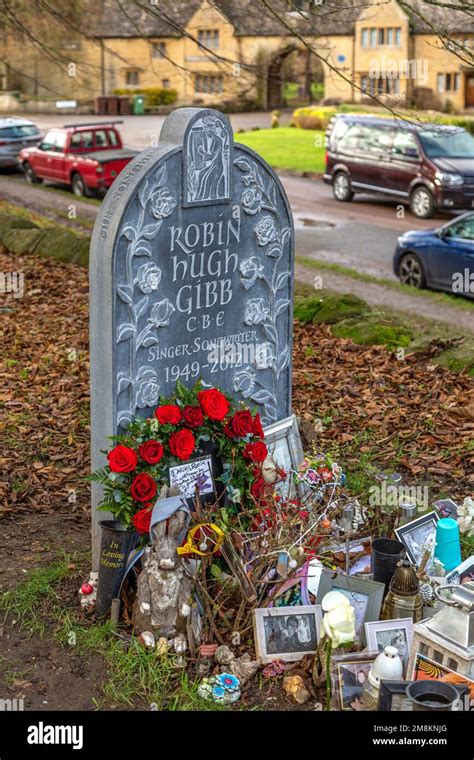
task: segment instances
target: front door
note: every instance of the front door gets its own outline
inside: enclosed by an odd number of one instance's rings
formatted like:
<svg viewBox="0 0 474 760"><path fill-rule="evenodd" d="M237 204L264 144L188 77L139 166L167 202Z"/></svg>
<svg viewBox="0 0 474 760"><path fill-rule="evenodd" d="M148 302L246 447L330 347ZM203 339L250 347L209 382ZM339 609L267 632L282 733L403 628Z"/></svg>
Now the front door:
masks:
<svg viewBox="0 0 474 760"><path fill-rule="evenodd" d="M474 107L474 72L469 72L465 74L465 108Z"/></svg>

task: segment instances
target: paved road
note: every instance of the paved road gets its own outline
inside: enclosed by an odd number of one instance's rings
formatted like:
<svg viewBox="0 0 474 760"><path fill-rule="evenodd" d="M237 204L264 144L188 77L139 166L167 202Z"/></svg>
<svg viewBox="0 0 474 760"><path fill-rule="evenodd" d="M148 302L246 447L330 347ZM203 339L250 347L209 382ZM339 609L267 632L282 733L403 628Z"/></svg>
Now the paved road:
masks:
<svg viewBox="0 0 474 760"><path fill-rule="evenodd" d="M408 210L402 210L393 203L357 195L352 203L339 203L332 197L331 188L320 181L290 176L282 174L282 180L289 197L295 220L297 248L298 255L338 264L380 277L394 278L391 267L392 256L397 238L404 230L415 228L428 228L441 223L442 219L422 221L413 217ZM84 228L84 220L94 221L99 205L81 201L72 195L47 191L42 186L32 187L26 185L21 175L3 174L0 178L0 195L54 219L58 214L62 223L68 223L67 213L71 205L76 205L78 220L69 223ZM399 217L404 212L404 218Z"/></svg>

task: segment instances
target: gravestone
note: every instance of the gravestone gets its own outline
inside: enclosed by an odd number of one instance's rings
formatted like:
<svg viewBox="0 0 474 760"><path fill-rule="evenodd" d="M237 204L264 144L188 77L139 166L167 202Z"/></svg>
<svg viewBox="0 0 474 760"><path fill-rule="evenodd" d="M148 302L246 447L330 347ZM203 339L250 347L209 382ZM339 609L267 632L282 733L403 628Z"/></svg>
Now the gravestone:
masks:
<svg viewBox="0 0 474 760"><path fill-rule="evenodd" d="M227 117L212 109L180 108L169 115L162 128L159 146L145 149L120 174L104 200L93 231L90 264L90 313L92 469L105 464L100 450L111 446L106 437L125 429L135 414L151 415L161 395L172 395L178 379L190 387L198 378L259 409L264 424L269 424L290 414L294 237L291 212L283 187L272 169L251 149L235 143ZM100 499L100 486L92 484L94 566L97 562L98 535L96 507Z"/></svg>

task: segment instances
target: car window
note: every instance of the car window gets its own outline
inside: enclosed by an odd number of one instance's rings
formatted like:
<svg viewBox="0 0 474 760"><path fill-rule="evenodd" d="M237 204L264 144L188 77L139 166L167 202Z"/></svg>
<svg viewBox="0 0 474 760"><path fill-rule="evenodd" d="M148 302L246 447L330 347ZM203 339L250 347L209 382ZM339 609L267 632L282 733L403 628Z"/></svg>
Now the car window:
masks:
<svg viewBox="0 0 474 760"><path fill-rule="evenodd" d="M41 146L43 150L54 150L56 144L55 140L56 136L56 131L48 131L42 141Z"/></svg>
<svg viewBox="0 0 474 760"><path fill-rule="evenodd" d="M361 125L352 125L341 138L338 146L340 150L351 152L363 148L369 129Z"/></svg>
<svg viewBox="0 0 474 760"><path fill-rule="evenodd" d="M74 133L71 138L70 144L70 148L71 152L77 152L81 150L82 146L81 133Z"/></svg>
<svg viewBox="0 0 474 760"><path fill-rule="evenodd" d="M4 128L0 128L0 138L5 139L21 139L26 137L39 136L40 132L36 126L32 125L17 125Z"/></svg>
<svg viewBox="0 0 474 760"><path fill-rule="evenodd" d="M446 237L453 237L468 240L474 240L474 216L469 216L456 222L446 228Z"/></svg>
<svg viewBox="0 0 474 760"><path fill-rule="evenodd" d="M396 130L394 138L392 151L397 157L409 159L410 158L414 158L419 156L419 151L417 142L415 138L411 133L401 130Z"/></svg>
<svg viewBox="0 0 474 760"><path fill-rule="evenodd" d="M108 130L107 133L110 145L116 147L114 146L118 146L118 139L115 131L113 130Z"/></svg>
<svg viewBox="0 0 474 760"><path fill-rule="evenodd" d="M426 154L430 158L438 158L442 157L457 158L467 158L472 159L474 156L474 138L467 132L463 129L449 130L439 130L433 129L419 132L419 138Z"/></svg>
<svg viewBox="0 0 474 760"><path fill-rule="evenodd" d="M107 147L107 138L105 130L99 130L95 131L95 147L98 148L102 148Z"/></svg>
<svg viewBox="0 0 474 760"><path fill-rule="evenodd" d="M373 152L379 153L388 151L391 149L393 136L392 130L381 127L370 127L364 137L363 141L364 143L364 149Z"/></svg>
<svg viewBox="0 0 474 760"><path fill-rule="evenodd" d="M67 136L68 135L64 132L58 132L60 131L56 132L54 149L58 152L63 152L66 146Z"/></svg>
<svg viewBox="0 0 474 760"><path fill-rule="evenodd" d="M85 131L81 132L82 140L82 146L84 150L91 150L93 147L93 134L92 130L88 131Z"/></svg>
<svg viewBox="0 0 474 760"><path fill-rule="evenodd" d="M335 150L338 144L342 137L352 126L346 121L342 119L336 119L333 127L330 133L329 141L330 149Z"/></svg>

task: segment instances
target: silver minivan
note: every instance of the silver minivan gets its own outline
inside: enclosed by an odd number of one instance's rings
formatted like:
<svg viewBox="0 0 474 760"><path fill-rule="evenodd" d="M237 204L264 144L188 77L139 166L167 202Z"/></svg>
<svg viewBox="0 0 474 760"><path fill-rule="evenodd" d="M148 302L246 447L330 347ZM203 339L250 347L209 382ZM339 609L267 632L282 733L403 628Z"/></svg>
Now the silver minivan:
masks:
<svg viewBox="0 0 474 760"><path fill-rule="evenodd" d="M22 148L36 146L41 140L41 132L37 126L32 122L20 117L10 117L4 118L0 117L0 168L16 167L18 164L18 156Z"/></svg>

